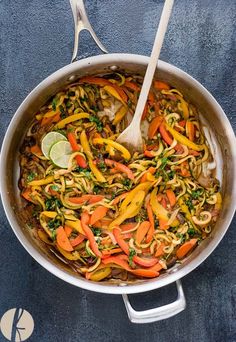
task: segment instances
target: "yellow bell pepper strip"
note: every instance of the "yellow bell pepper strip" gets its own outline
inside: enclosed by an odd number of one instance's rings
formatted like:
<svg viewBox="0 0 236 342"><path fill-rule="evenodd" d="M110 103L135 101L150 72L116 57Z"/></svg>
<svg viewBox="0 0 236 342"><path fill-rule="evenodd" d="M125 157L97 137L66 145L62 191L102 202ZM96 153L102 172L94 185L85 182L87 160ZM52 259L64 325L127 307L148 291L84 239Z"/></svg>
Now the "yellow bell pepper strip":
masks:
<svg viewBox="0 0 236 342"><path fill-rule="evenodd" d="M95 164L94 165L93 160L94 158L90 148L88 139L87 138L85 130L83 130L80 135L80 141L84 151L87 157L89 162L89 166L96 179L100 182L106 182L106 180Z"/></svg>
<svg viewBox="0 0 236 342"><path fill-rule="evenodd" d="M70 220L65 220L65 225L70 227L72 228L81 234L85 235L81 225L81 221L79 220L74 221Z"/></svg>
<svg viewBox="0 0 236 342"><path fill-rule="evenodd" d="M175 95L179 100L181 103L181 107L183 114L184 119L188 119L189 117L189 111L188 106L185 100L179 95Z"/></svg>
<svg viewBox="0 0 236 342"><path fill-rule="evenodd" d="M50 219L54 219L58 214L57 212L44 211L42 212L41 212L39 217L40 223L43 228L50 238L51 236L52 238L52 234L47 225L47 220L46 222L45 217Z"/></svg>
<svg viewBox="0 0 236 342"><path fill-rule="evenodd" d="M118 143L110 139L100 138L94 138L93 140L93 144L107 144L113 147L117 150L121 152L121 153L124 158L124 159L129 160L131 157L130 153L125 147Z"/></svg>
<svg viewBox="0 0 236 342"><path fill-rule="evenodd" d="M77 251L73 251L72 253L68 252L63 249L57 244L56 246L58 250L66 259L74 261L77 260L79 260L83 262L83 260L80 256L79 252Z"/></svg>
<svg viewBox="0 0 236 342"><path fill-rule="evenodd" d="M140 191L144 191L146 194L150 188L151 188L152 184L151 182L145 182L138 185L132 190L128 193L126 197L122 203L120 207L120 211L122 212L126 210L127 206L132 202L136 194Z"/></svg>
<svg viewBox="0 0 236 342"><path fill-rule="evenodd" d="M48 184L53 182L54 180L54 176L49 176L43 179L38 180L34 180L28 183L29 186L39 186Z"/></svg>
<svg viewBox="0 0 236 342"><path fill-rule="evenodd" d="M188 139L188 138L184 136L178 132L173 128L166 123L165 122L166 129L170 132L174 139L175 139L180 143L186 146L195 151L200 151L204 149L205 148L205 144L200 145L196 144Z"/></svg>
<svg viewBox="0 0 236 342"><path fill-rule="evenodd" d="M119 94L113 86L110 86L108 85L104 87L104 90L115 98L119 101L123 103L124 105L125 103Z"/></svg>
<svg viewBox="0 0 236 342"><path fill-rule="evenodd" d="M115 117L113 121L113 125L115 125L119 123L123 118L126 114L128 110L128 108L127 107L123 105L124 106L121 106L118 110L115 115Z"/></svg>
<svg viewBox="0 0 236 342"><path fill-rule="evenodd" d="M152 208L153 212L154 212L158 219L159 220L169 221L169 215L168 211L158 202L157 197L157 188L155 188L152 192L150 196L150 204ZM179 222L176 218L171 224L172 227L178 226Z"/></svg>
<svg viewBox="0 0 236 342"><path fill-rule="evenodd" d="M87 118L87 120L90 116L90 114L83 112L80 113L71 115L68 117L64 119L57 123L54 127L54 129L61 129L63 128L68 124L72 122Z"/></svg>
<svg viewBox="0 0 236 342"><path fill-rule="evenodd" d="M45 233L45 231L39 230L37 232L40 239L40 240L49 245L53 245L54 243L49 239L48 234Z"/></svg>
<svg viewBox="0 0 236 342"><path fill-rule="evenodd" d="M187 220L191 222L192 225L196 231L200 232L200 230L198 229L193 221L192 217L187 205L186 205L184 201L185 197L183 196L179 198L178 203L180 207L182 212L184 213Z"/></svg>
<svg viewBox="0 0 236 342"><path fill-rule="evenodd" d="M109 276L111 272L111 267L108 267L106 266L102 268L91 273L90 272L89 278L90 280L95 281L100 281Z"/></svg>
<svg viewBox="0 0 236 342"><path fill-rule="evenodd" d="M215 204L215 208L216 210L220 210L222 205L222 197L220 192L217 192L216 194L217 200Z"/></svg>
<svg viewBox="0 0 236 342"><path fill-rule="evenodd" d="M141 190L137 192L133 198L133 201L127 206L126 210L119 215L115 220L110 223L109 228L110 229L111 229L116 226L118 226L124 221L129 218L131 218L137 215L137 214L141 208L145 196L145 192Z"/></svg>

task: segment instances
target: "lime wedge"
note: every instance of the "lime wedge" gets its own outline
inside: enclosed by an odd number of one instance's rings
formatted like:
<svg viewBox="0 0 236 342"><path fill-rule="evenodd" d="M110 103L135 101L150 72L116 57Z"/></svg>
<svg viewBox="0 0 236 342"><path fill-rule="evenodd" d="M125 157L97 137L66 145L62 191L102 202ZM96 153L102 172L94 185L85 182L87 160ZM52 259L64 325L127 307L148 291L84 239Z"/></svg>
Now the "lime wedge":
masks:
<svg viewBox="0 0 236 342"><path fill-rule="evenodd" d="M69 160L73 151L69 142L67 141L59 141L52 146L50 152L50 158L55 165L61 168L67 168L69 163Z"/></svg>
<svg viewBox="0 0 236 342"><path fill-rule="evenodd" d="M50 159L49 155L51 149L54 144L60 141L65 141L67 140L65 136L63 134L56 132L52 131L54 132L48 132L50 133L46 134L42 140L41 146L42 150L42 151L44 155L47 159Z"/></svg>

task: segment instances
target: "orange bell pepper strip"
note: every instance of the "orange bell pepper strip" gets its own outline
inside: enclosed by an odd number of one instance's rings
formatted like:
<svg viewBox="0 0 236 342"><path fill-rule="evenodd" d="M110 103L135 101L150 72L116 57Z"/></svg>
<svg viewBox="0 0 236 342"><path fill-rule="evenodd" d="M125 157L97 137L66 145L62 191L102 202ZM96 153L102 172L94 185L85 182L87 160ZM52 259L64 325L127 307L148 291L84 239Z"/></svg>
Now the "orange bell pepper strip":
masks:
<svg viewBox="0 0 236 342"><path fill-rule="evenodd" d="M30 148L31 153L33 153L38 155L42 155L42 152L39 146L37 144L33 146Z"/></svg>
<svg viewBox="0 0 236 342"><path fill-rule="evenodd" d="M64 250L68 252L69 252L73 251L73 247L72 247L64 229L61 225L56 231L56 236L57 244Z"/></svg>
<svg viewBox="0 0 236 342"><path fill-rule="evenodd" d="M71 197L70 196L69 201L75 204L82 204L88 202L88 204L93 204L98 202L104 199L104 196L102 195L94 195L86 194L88 195L83 195L80 197Z"/></svg>
<svg viewBox="0 0 236 342"><path fill-rule="evenodd" d="M149 222L150 222L150 226L149 230L147 234L146 241L148 244L153 238L153 236L155 228L155 224L153 212L152 207L151 208L149 197L145 204L148 216Z"/></svg>
<svg viewBox="0 0 236 342"><path fill-rule="evenodd" d="M79 234L76 238L72 239L70 239L70 242L73 247L75 247L80 244L80 243L84 241L85 237L81 234Z"/></svg>
<svg viewBox="0 0 236 342"><path fill-rule="evenodd" d="M155 81L154 82L154 88L158 90L170 90L170 86L166 83L162 81L157 80Z"/></svg>
<svg viewBox="0 0 236 342"><path fill-rule="evenodd" d="M175 194L172 189L167 189L166 192L167 197L169 201L171 207L173 207L176 203L176 198Z"/></svg>
<svg viewBox="0 0 236 342"><path fill-rule="evenodd" d="M190 253L190 251L196 244L198 240L199 239L194 238L186 242L178 248L177 253L176 251L176 255L178 259L182 259L189 251Z"/></svg>
<svg viewBox="0 0 236 342"><path fill-rule="evenodd" d="M132 269L124 259L120 258L120 256L115 256L117 257L112 256L103 260L103 263L106 264L115 264L119 266L129 272L141 277L153 278L159 276L159 274L158 272L154 270L144 269Z"/></svg>
<svg viewBox="0 0 236 342"><path fill-rule="evenodd" d="M90 224L92 225L104 217L109 209L109 208L102 206L98 206L94 211L91 216L90 220Z"/></svg>
<svg viewBox="0 0 236 342"><path fill-rule="evenodd" d="M72 232L72 228L66 225L64 227L65 232L67 237L69 237Z"/></svg>
<svg viewBox="0 0 236 342"><path fill-rule="evenodd" d="M30 202L35 204L34 200L31 198L31 196L32 192L30 188L26 188L21 194L22 197L26 200Z"/></svg>
<svg viewBox="0 0 236 342"><path fill-rule="evenodd" d="M167 220L160 218L159 221L159 225L161 230L165 230L169 228L169 226L167 222L169 222Z"/></svg>
<svg viewBox="0 0 236 342"><path fill-rule="evenodd" d="M163 255L164 253L165 244L162 242L161 243L158 248L157 248L155 253L155 257L159 257Z"/></svg>
<svg viewBox="0 0 236 342"><path fill-rule="evenodd" d="M137 226L137 222L131 222L129 223L128 223L120 225L120 230L121 228L122 232L125 232L130 230L136 227L134 226Z"/></svg>
<svg viewBox="0 0 236 342"><path fill-rule="evenodd" d="M109 257L110 255L123 252L121 248L112 248L114 249L107 250L103 250L102 252L103 256Z"/></svg>
<svg viewBox="0 0 236 342"><path fill-rule="evenodd" d="M140 245L145 237L150 227L150 222L148 221L143 221L139 226L136 232L136 238L135 238L137 245Z"/></svg>
<svg viewBox="0 0 236 342"><path fill-rule="evenodd" d="M195 129L194 125L191 121L187 120L186 123L186 132L189 139L189 140L193 142L195 137Z"/></svg>
<svg viewBox="0 0 236 342"><path fill-rule="evenodd" d="M125 165L121 163L114 161L110 159L105 159L105 164L110 167L114 168L127 175L129 179L134 180L134 175L131 169Z"/></svg>
<svg viewBox="0 0 236 342"><path fill-rule="evenodd" d="M163 121L164 118L161 116L156 116L151 122L148 129L148 135L149 139L153 139L153 138L157 132L160 126Z"/></svg>
<svg viewBox="0 0 236 342"><path fill-rule="evenodd" d="M171 145L173 141L173 139L170 134L166 129L165 124L166 123L162 122L159 128L160 133L164 141L169 145Z"/></svg>
<svg viewBox="0 0 236 342"><path fill-rule="evenodd" d="M148 103L146 103L143 111L142 117L142 121L146 119L148 112Z"/></svg>
<svg viewBox="0 0 236 342"><path fill-rule="evenodd" d="M148 171L147 169L147 172L144 173L140 180L140 183L146 182L146 181L150 181L150 179L148 180L148 178L147 180L148 176L153 175L156 171L157 170L153 167L149 167Z"/></svg>
<svg viewBox="0 0 236 342"><path fill-rule="evenodd" d="M126 255L129 255L129 245L125 242L121 233L121 230L118 228L114 228L113 231L114 236L118 244L123 251L124 251ZM133 261L138 264L144 267L150 267L155 265L158 261L156 258L150 258L146 259L139 257L135 255L133 258Z"/></svg>
<svg viewBox="0 0 236 342"><path fill-rule="evenodd" d="M140 90L140 85L139 87L136 83L126 80L125 81L124 86L134 91L139 92Z"/></svg>
<svg viewBox="0 0 236 342"><path fill-rule="evenodd" d="M82 228L90 243L90 246L92 250L96 256L101 258L102 257L102 253L99 251L98 246L92 231L88 225L90 220L90 217L88 213L84 212L83 212L81 216L81 222Z"/></svg>
<svg viewBox="0 0 236 342"><path fill-rule="evenodd" d="M191 175L190 171L189 170L189 165L187 161L187 160L185 161L180 164L181 174L183 177L190 177Z"/></svg>
<svg viewBox="0 0 236 342"><path fill-rule="evenodd" d="M106 79L100 77L84 76L86 77L82 77L79 81L79 83L85 83L98 85L102 87L109 86L113 87L118 93L124 102L127 102L128 99L126 94L125 93L122 88Z"/></svg>
<svg viewBox="0 0 236 342"><path fill-rule="evenodd" d="M80 151L80 147L77 143L75 134L73 132L69 132L67 135L69 141L71 145L72 150L76 152L76 151ZM83 156L78 155L78 156L75 157L78 165L83 168L87 168L87 163Z"/></svg>

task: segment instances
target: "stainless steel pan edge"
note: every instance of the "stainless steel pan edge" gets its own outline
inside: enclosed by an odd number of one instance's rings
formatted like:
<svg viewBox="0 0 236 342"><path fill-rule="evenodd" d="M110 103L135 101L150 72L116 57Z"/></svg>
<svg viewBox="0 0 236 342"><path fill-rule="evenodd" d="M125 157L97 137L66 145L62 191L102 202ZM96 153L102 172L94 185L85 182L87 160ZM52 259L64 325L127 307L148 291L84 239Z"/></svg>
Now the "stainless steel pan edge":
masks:
<svg viewBox="0 0 236 342"><path fill-rule="evenodd" d="M227 230L234 215L235 205L231 199L236 197L236 159L234 150L235 144L235 136L230 124L223 110L209 92L198 82L182 70L162 61L158 62L158 77L179 88L187 97L191 101L197 105L209 124L220 146L224 165L222 183L224 198L222 213L211 236L206 240L180 265L175 266L157 279L128 284L93 283L74 275L66 268L53 262L50 255L46 255L29 234L22 220L20 211L21 203L17 186L19 166L16 157L23 135L36 110L61 88L78 77L86 74L101 73L107 72L115 67L129 71L144 74L149 57L127 54L107 54L109 55L91 57L71 64L57 71L42 82L28 95L15 114L7 130L2 147L0 165L0 186L3 205L8 219L14 232L21 243L34 259L49 271L66 282L88 290L110 294L122 294L130 320L137 323L151 322L172 316L181 311L185 308L185 300L181 284L178 280L185 276L205 260L217 246ZM138 312L133 309L128 300L127 294L149 291L169 284L177 280L178 297L176 301L161 308Z"/></svg>

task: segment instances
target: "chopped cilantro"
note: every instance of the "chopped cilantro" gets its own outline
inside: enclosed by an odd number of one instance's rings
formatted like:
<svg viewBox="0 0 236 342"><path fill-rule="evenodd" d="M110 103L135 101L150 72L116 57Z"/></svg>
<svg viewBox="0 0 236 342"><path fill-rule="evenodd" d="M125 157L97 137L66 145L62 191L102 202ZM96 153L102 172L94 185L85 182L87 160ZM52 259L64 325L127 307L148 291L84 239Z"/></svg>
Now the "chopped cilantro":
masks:
<svg viewBox="0 0 236 342"><path fill-rule="evenodd" d="M59 109L61 114L60 115L61 119L67 118L66 117L66 113L64 108L61 104L59 107Z"/></svg>
<svg viewBox="0 0 236 342"><path fill-rule="evenodd" d="M93 228L93 232L95 236L100 236L102 232L101 229L97 228Z"/></svg>
<svg viewBox="0 0 236 342"><path fill-rule="evenodd" d="M48 225L49 229L53 231L54 229L58 228L61 224L61 220L57 218L53 219L48 222Z"/></svg>
<svg viewBox="0 0 236 342"><path fill-rule="evenodd" d="M133 258L136 254L136 253L135 249L131 248L129 248L129 265L132 266L133 264Z"/></svg>
<svg viewBox="0 0 236 342"><path fill-rule="evenodd" d="M193 210L194 208L194 206L191 199L189 199L185 201L186 205L188 206L189 210Z"/></svg>
<svg viewBox="0 0 236 342"><path fill-rule="evenodd" d="M161 159L161 163L162 163L160 167L163 171L166 166L168 161L168 159L169 158L165 157Z"/></svg>
<svg viewBox="0 0 236 342"><path fill-rule="evenodd" d="M54 242L56 239L56 230L52 230L51 232L52 236L51 234L51 238Z"/></svg>
<svg viewBox="0 0 236 342"><path fill-rule="evenodd" d="M195 232L194 228L189 228L187 232L188 233L190 237L194 236Z"/></svg>
<svg viewBox="0 0 236 342"><path fill-rule="evenodd" d="M101 171L104 172L108 169L107 168L104 162L102 162L102 161L98 163L98 166Z"/></svg>
<svg viewBox="0 0 236 342"><path fill-rule="evenodd" d="M53 111L56 111L56 108L58 100L55 98L53 98L52 103L52 107Z"/></svg>
<svg viewBox="0 0 236 342"><path fill-rule="evenodd" d="M89 122L94 122L96 124L97 128L97 129L100 133L103 129L103 125L99 118L95 116L93 116L91 115L89 119L91 121Z"/></svg>
<svg viewBox="0 0 236 342"><path fill-rule="evenodd" d="M127 178L123 180L122 183L126 188L128 190L130 190L132 186L132 181L129 179Z"/></svg>
<svg viewBox="0 0 236 342"><path fill-rule="evenodd" d="M34 180L34 178L38 175L34 172L30 172L27 177L27 182L30 182Z"/></svg>
<svg viewBox="0 0 236 342"><path fill-rule="evenodd" d="M86 169L81 167L77 167L73 170L76 172L84 174L84 176L88 178L89 179L91 179L91 171L88 169Z"/></svg>
<svg viewBox="0 0 236 342"><path fill-rule="evenodd" d="M59 189L60 188L56 185L52 185L51 188L53 191L58 191Z"/></svg>
<svg viewBox="0 0 236 342"><path fill-rule="evenodd" d="M54 210L54 209L62 207L62 204L60 200L54 197L51 198L46 200L45 203L46 210Z"/></svg>
<svg viewBox="0 0 236 342"><path fill-rule="evenodd" d="M193 199L197 199L202 195L203 191L203 189L197 189L199 190L192 191L191 196Z"/></svg>

